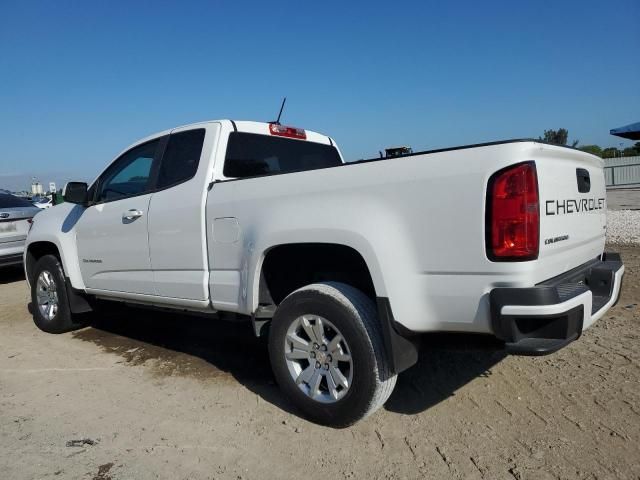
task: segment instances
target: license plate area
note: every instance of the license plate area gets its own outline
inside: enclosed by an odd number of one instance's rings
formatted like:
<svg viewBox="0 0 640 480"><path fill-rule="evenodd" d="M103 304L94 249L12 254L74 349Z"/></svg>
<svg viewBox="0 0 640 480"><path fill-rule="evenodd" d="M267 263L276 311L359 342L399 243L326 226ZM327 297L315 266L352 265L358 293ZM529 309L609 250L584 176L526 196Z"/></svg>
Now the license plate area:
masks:
<svg viewBox="0 0 640 480"><path fill-rule="evenodd" d="M1 222L0 225L0 234L3 233L10 233L17 232L17 222L12 221L10 222Z"/></svg>

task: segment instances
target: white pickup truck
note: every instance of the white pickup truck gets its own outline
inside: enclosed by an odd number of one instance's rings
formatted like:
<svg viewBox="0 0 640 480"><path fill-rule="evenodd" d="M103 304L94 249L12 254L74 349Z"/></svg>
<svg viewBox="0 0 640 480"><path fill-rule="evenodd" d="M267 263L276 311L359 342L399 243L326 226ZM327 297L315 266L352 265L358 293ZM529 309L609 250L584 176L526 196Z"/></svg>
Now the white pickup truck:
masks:
<svg viewBox="0 0 640 480"><path fill-rule="evenodd" d="M417 362L419 334L440 331L490 334L502 340L510 353L536 355L550 353L572 342L618 300L624 267L618 254L604 252L606 223L605 186L602 161L594 155L533 140L514 140L407 154L399 157L345 163L334 141L326 135L273 123L222 120L195 124L151 135L126 149L89 185L75 181L65 187L65 203L38 214L27 237L24 260L36 326L54 334L80 326L78 314L88 311L101 299L211 314L212 321L224 311L252 321L256 335L268 334L272 369L282 390L312 420L337 427L351 424L381 406L393 391L397 374Z"/></svg>

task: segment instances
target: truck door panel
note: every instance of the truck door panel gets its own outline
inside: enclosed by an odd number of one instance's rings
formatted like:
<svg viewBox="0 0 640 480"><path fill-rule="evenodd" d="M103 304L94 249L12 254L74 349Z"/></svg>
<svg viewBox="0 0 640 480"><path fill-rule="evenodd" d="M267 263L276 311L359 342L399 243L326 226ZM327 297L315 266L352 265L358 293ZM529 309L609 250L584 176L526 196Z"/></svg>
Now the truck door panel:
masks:
<svg viewBox="0 0 640 480"><path fill-rule="evenodd" d="M207 190L211 175L210 156L218 137L219 125L215 124L202 128L177 129L171 132L159 169L157 188L150 203L149 226L149 238L151 262L156 293L160 296L193 300L208 300L208 262L206 246L207 241L204 210L205 210Z"/></svg>
<svg viewBox="0 0 640 480"><path fill-rule="evenodd" d="M150 260L147 227L148 213L158 156L161 150L163 138L159 138L135 147L121 156L102 174L97 183L94 200L95 204L85 209L76 225L76 238L81 272L87 287L91 289L147 294L151 295L155 294Z"/></svg>

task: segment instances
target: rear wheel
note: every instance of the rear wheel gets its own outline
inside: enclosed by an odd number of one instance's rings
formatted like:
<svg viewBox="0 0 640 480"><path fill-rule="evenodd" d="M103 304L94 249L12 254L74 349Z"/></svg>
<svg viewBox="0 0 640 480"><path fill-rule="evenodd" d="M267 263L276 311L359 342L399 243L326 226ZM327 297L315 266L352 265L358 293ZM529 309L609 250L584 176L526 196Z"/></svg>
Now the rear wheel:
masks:
<svg viewBox="0 0 640 480"><path fill-rule="evenodd" d="M59 259L53 255L45 255L38 260L34 266L31 284L32 312L34 322L39 329L49 333L63 333L81 327L81 323L76 320L71 312L68 300L64 273Z"/></svg>
<svg viewBox="0 0 640 480"><path fill-rule="evenodd" d="M396 384L396 375L391 373L375 306L371 300L360 291L348 285L335 282L311 284L290 294L279 306L273 319L270 331L269 348L272 367L276 378L281 388L308 418L319 423L339 427L348 426L372 413L386 402Z"/></svg>

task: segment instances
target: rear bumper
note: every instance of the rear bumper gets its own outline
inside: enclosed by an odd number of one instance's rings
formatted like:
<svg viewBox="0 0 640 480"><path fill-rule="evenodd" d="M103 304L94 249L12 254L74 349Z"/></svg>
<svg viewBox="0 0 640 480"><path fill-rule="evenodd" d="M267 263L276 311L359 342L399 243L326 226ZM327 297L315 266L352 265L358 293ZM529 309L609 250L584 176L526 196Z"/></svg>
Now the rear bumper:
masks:
<svg viewBox="0 0 640 480"><path fill-rule="evenodd" d="M617 302L625 268L618 253L605 253L601 259L596 259L556 277L529 288L496 288L490 292L491 317L493 333L505 342L507 349L510 353L524 355L545 355L558 350L580 337L583 331L604 315L607 310Z"/></svg>

